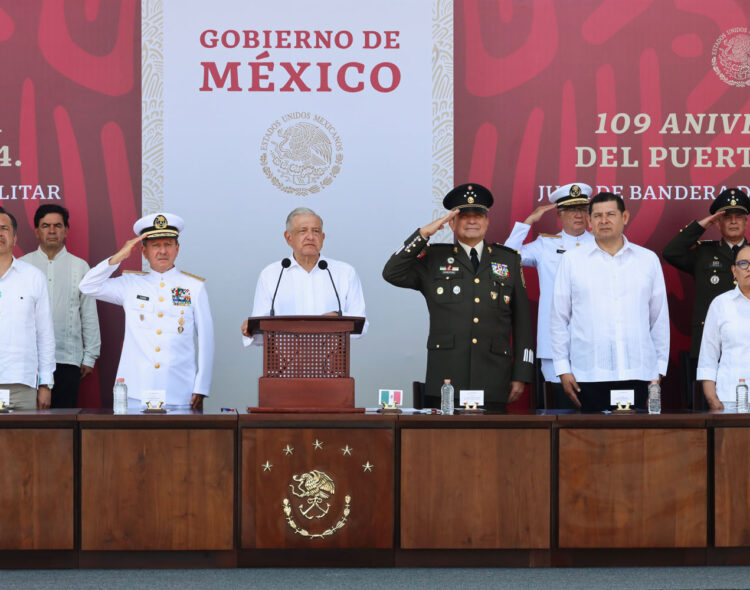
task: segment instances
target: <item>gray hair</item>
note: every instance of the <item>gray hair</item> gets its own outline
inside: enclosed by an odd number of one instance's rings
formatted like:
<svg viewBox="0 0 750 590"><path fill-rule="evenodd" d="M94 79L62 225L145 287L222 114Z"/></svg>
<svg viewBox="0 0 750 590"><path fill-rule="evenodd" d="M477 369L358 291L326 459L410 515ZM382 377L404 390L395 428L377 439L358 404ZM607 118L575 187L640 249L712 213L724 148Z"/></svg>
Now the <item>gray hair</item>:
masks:
<svg viewBox="0 0 750 590"><path fill-rule="evenodd" d="M316 213L312 210L308 208L304 207L298 207L291 211L287 217L286 222L286 230L291 231L292 222L294 217L301 215L312 215L316 217L320 220L322 231L323 222L322 218Z"/></svg>

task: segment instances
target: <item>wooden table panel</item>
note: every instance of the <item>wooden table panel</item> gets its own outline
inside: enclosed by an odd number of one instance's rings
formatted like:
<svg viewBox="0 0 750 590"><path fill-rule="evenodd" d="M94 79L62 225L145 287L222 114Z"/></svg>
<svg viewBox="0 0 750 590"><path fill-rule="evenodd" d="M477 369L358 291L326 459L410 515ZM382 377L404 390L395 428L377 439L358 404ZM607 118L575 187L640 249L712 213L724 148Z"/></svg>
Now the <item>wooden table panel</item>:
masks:
<svg viewBox="0 0 750 590"><path fill-rule="evenodd" d="M715 524L715 545L719 547L750 547L750 468L748 464L748 449L750 449L750 428L739 428L716 428L714 432L715 484L714 508Z"/></svg>
<svg viewBox="0 0 750 590"><path fill-rule="evenodd" d="M546 548L550 547L550 429L485 429L402 429L401 434L401 547L405 549L434 548L522 548L527 549Z"/></svg>
<svg viewBox="0 0 750 590"><path fill-rule="evenodd" d="M27 550L74 550L74 468L73 427L64 429L0 428L0 473L2 477L0 488L0 550L20 549Z"/></svg>
<svg viewBox="0 0 750 590"><path fill-rule="evenodd" d="M393 546L394 492L394 429L388 428L242 428L241 544L242 548L273 549L294 549L389 548Z"/></svg>
<svg viewBox="0 0 750 590"><path fill-rule="evenodd" d="M235 431L226 429L81 429L81 549L86 550L228 550L233 548Z"/></svg>
<svg viewBox="0 0 750 590"><path fill-rule="evenodd" d="M567 548L705 547L707 540L707 435L704 429L667 428L635 429L586 429L571 428L559 430L559 547Z"/></svg>

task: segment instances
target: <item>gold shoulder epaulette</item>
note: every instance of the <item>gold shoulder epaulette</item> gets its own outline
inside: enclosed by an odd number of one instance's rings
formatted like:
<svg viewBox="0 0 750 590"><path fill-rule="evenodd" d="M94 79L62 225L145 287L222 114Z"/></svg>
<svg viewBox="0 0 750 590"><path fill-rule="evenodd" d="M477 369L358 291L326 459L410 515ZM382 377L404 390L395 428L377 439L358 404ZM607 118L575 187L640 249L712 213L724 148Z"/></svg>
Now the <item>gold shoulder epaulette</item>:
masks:
<svg viewBox="0 0 750 590"><path fill-rule="evenodd" d="M202 277L189 273L185 271L180 271L184 274L191 277L196 279L202 282L205 282L206 279Z"/></svg>
<svg viewBox="0 0 750 590"><path fill-rule="evenodd" d="M560 238L561 236L561 234L550 234L542 233L541 232L540 237L551 238Z"/></svg>
<svg viewBox="0 0 750 590"><path fill-rule="evenodd" d="M128 270L123 270L122 273L125 274L131 274L144 275L148 274L148 273L144 271Z"/></svg>

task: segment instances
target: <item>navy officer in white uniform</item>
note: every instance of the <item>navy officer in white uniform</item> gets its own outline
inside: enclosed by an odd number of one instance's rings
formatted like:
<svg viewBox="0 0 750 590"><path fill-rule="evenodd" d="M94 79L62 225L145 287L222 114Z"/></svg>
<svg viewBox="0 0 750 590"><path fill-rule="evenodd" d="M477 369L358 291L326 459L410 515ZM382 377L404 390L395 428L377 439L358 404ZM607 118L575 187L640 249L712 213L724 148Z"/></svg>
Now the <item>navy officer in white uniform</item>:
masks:
<svg viewBox="0 0 750 590"><path fill-rule="evenodd" d="M287 216L284 238L292 250L292 256L270 264L261 271L256 288L252 316L317 315L338 315L339 305L343 316L366 317L366 312L361 283L355 269L347 263L321 256L325 236L322 218L309 208L298 207ZM245 346L262 344L262 335L252 335L248 333L246 320L242 325L243 341ZM369 326L366 320L361 335L351 335L355 338L365 334ZM321 268L321 261L326 268Z"/></svg>
<svg viewBox="0 0 750 590"><path fill-rule="evenodd" d="M545 381L552 383L552 387L555 407L574 408L562 389L559 377L555 375L551 351L549 329L553 287L558 266L563 253L593 241L593 236L587 229L588 202L592 192L591 187L583 183L572 183L560 187L549 195L550 204L537 207L523 223L517 221L504 245L520 251L523 266L537 268L540 288L537 328L537 353ZM534 241L523 244L533 224L540 220L545 213L553 208L557 208L557 215L562 231L556 234L540 234Z"/></svg>
<svg viewBox="0 0 750 590"><path fill-rule="evenodd" d="M172 213L158 213L142 217L132 227L138 236L126 242L120 251L100 263L86 274L79 285L81 292L100 300L123 306L125 311L126 331L117 376L123 378L128 388L129 408L140 407L141 393L146 390L165 390L167 407L202 410L204 397L209 396L214 354L214 333L208 298L203 279L177 269L174 264L179 251L178 237L184 226L184 221ZM110 278L141 242L143 255L150 265L149 272L124 271L120 277ZM196 335L198 349L196 354L195 345Z"/></svg>

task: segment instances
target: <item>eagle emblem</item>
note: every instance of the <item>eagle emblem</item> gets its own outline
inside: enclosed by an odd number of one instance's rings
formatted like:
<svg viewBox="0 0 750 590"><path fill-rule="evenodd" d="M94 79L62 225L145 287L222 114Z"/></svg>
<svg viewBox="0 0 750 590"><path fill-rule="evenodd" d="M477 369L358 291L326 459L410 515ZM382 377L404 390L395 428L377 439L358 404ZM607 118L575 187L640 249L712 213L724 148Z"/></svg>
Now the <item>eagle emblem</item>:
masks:
<svg viewBox="0 0 750 590"><path fill-rule="evenodd" d="M314 470L300 475L293 475L292 478L296 483L296 487L294 484L289 484L292 494L297 497L306 499L307 508L303 509L302 503L298 507L302 515L309 520L316 518L320 519L327 515L330 509L330 503L326 502L335 492L335 485L333 480L330 476L323 472L318 470Z"/></svg>
<svg viewBox="0 0 750 590"><path fill-rule="evenodd" d="M154 220L154 228L158 229L162 229L167 228L168 224L167 220L164 215L158 215Z"/></svg>

